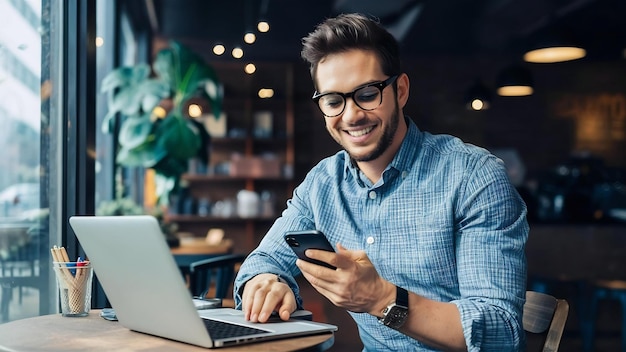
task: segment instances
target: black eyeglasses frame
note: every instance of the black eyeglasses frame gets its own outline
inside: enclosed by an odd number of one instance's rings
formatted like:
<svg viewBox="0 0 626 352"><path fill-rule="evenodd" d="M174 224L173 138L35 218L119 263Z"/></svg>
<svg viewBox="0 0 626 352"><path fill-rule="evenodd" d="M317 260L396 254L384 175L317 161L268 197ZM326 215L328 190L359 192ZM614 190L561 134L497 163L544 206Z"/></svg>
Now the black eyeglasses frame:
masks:
<svg viewBox="0 0 626 352"><path fill-rule="evenodd" d="M312 97L312 99L316 104L322 113L326 117L336 117L340 115L345 111L346 101L347 98L351 98L357 106L361 109L366 111L370 111L374 110L379 107L382 103L383 90L388 86L395 82L399 75L393 75L383 81L366 84L362 86L358 87L352 91L347 93L335 92L329 92L320 94L316 91ZM368 87L373 87L377 88L380 92L380 99L379 104L375 107L370 109L366 109L362 107L354 97L356 92L365 88L370 88ZM338 114L334 115L326 115L323 111L319 104L319 100L323 97L333 94L343 97L343 106L341 110Z"/></svg>

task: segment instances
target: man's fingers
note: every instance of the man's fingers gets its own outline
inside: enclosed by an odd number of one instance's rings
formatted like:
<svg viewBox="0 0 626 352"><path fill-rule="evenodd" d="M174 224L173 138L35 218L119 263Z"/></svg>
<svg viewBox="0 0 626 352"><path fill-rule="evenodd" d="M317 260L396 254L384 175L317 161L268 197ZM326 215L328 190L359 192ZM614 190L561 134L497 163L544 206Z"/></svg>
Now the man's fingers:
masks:
<svg viewBox="0 0 626 352"><path fill-rule="evenodd" d="M285 320L289 319L290 314L296 309L295 297L291 291L291 290L286 291L280 290L271 290L265 297L264 302L255 320L250 321L257 321L263 323L267 322L275 311L279 313L281 319ZM284 315L288 318L283 319Z"/></svg>
<svg viewBox="0 0 626 352"><path fill-rule="evenodd" d="M244 290L242 294L242 309L246 320L256 321L259 313L264 303L266 294L272 289L273 284L277 283L276 275L271 274L260 274L248 281L244 287Z"/></svg>
<svg viewBox="0 0 626 352"><path fill-rule="evenodd" d="M242 308L246 320L253 322L267 322L274 310L280 313L281 318L286 317L287 320L291 312L295 311L296 307L295 296L289 286L278 281L276 275L270 274L262 274L250 280L245 286L242 295Z"/></svg>

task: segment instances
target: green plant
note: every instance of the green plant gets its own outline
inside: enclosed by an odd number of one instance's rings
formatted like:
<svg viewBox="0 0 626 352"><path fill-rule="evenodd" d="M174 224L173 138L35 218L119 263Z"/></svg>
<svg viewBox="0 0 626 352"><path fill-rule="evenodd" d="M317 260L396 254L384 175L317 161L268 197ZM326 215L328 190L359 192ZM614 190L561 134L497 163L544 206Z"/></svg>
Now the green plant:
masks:
<svg viewBox="0 0 626 352"><path fill-rule="evenodd" d="M100 91L108 95L108 111L102 126L104 132L109 133L119 128L117 144L116 163L123 166L151 168L155 170L156 178L156 193L161 204L167 204L170 193L177 190L180 177L187 169L189 159L196 158L208 163L208 146L210 138L204 126L196 120L186 117L183 110L190 98L201 97L210 103L214 118L219 118L222 102L222 92L221 85L214 70L198 55L176 42L171 42L169 46L157 54L152 65L142 64L117 68L104 78ZM161 106L167 114L159 116L155 111L156 106ZM118 113L124 116L117 119Z"/></svg>
<svg viewBox="0 0 626 352"><path fill-rule="evenodd" d="M116 199L101 202L96 209L96 215L113 216L142 215L146 214L154 216L158 221L162 232L167 239L172 240L176 239L176 233L178 230L178 224L166 221L162 208L156 207L149 211L145 211L143 207L130 198L118 196Z"/></svg>
<svg viewBox="0 0 626 352"><path fill-rule="evenodd" d="M134 201L130 198L118 198L109 201L105 201L99 204L96 210L97 215L113 216L134 215L144 215L144 209Z"/></svg>

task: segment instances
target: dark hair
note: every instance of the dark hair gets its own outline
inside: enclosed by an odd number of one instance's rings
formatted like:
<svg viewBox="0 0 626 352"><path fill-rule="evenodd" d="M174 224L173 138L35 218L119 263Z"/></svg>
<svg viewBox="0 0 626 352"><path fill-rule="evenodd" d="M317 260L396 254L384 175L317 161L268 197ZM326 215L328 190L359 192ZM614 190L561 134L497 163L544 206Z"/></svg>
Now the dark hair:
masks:
<svg viewBox="0 0 626 352"><path fill-rule="evenodd" d="M322 59L330 54L341 53L352 49L367 50L374 52L378 57L384 74L391 76L401 73L398 42L378 21L360 14L342 14L336 17L328 19L318 25L315 30L302 39L303 48L300 56L309 63L311 76L315 80L316 67Z"/></svg>

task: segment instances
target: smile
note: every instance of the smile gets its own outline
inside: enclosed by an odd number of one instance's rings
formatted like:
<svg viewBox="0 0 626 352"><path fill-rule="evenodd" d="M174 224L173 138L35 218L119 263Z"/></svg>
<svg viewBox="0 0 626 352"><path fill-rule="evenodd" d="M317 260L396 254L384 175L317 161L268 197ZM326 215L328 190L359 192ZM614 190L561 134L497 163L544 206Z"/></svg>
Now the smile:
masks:
<svg viewBox="0 0 626 352"><path fill-rule="evenodd" d="M359 130L351 131L346 131L348 134L354 137L359 137L365 135L369 133L373 130L374 127L372 126Z"/></svg>

